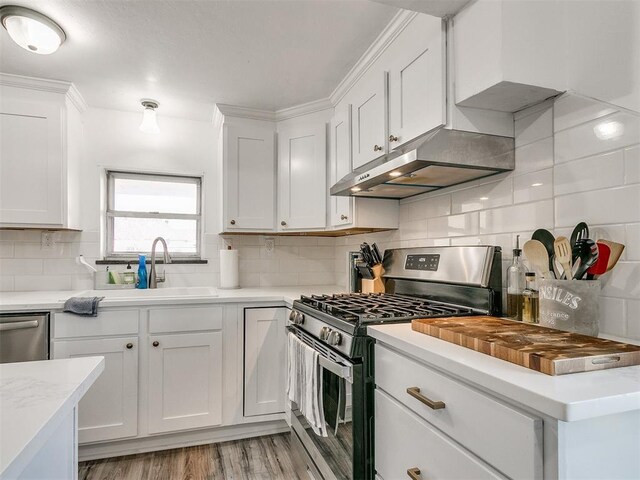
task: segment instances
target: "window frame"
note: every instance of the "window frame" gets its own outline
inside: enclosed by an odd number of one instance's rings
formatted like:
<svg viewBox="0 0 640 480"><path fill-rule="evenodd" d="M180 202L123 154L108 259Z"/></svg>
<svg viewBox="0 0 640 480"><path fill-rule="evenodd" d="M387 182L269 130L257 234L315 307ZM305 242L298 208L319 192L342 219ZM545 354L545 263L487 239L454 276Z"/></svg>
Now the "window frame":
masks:
<svg viewBox="0 0 640 480"><path fill-rule="evenodd" d="M202 260L202 252L201 248L202 242L202 188L203 178L200 176L141 172L114 170L105 170L106 180L106 243L105 260L127 260L136 261L139 254L150 256L152 244L148 246L150 250L133 253L129 252L114 252L114 221L116 217L192 220L196 220L196 253L177 253L169 252L173 259ZM186 214L151 212L137 212L125 210L115 210L115 179L123 179L169 181L173 183L184 183L195 184L197 188L196 199L197 214Z"/></svg>

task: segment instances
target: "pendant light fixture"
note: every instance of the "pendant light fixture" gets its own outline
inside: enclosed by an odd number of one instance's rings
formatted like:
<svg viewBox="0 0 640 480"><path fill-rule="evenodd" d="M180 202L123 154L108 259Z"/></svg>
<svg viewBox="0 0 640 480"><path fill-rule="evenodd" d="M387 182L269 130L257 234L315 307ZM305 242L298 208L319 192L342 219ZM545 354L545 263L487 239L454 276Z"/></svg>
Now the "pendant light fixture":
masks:
<svg viewBox="0 0 640 480"><path fill-rule="evenodd" d="M157 121L156 114L156 110L160 104L157 101L149 99L144 99L140 101L144 109L143 114L143 118L139 128L142 132L155 134L160 133L160 130Z"/></svg>
<svg viewBox="0 0 640 480"><path fill-rule="evenodd" d="M31 52L39 54L50 54L55 52L65 40L66 36L61 27L52 20L39 12L24 7L11 5L0 6L0 21L14 42L23 48Z"/></svg>

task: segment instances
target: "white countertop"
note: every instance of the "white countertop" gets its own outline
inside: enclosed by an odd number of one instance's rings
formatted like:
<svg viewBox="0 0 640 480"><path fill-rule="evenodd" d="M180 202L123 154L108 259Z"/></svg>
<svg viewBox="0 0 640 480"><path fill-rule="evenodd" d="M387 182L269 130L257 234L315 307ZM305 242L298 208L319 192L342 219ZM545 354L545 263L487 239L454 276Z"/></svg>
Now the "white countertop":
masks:
<svg viewBox="0 0 640 480"><path fill-rule="evenodd" d="M368 326L368 333L379 341L475 385L484 390L507 398L536 410L551 417L564 421L575 421L633 410L640 410L640 366L636 366L558 376L551 376L538 372L411 330L411 324L395 324L380 326Z"/></svg>
<svg viewBox="0 0 640 480"><path fill-rule="evenodd" d="M13 478L22 471L55 429L59 421L71 411L104 369L104 357L85 357L69 359L0 364L0 477Z"/></svg>
<svg viewBox="0 0 640 480"><path fill-rule="evenodd" d="M0 312L9 312L53 310L61 310L66 299L75 296L102 296L106 298L100 302L99 307L120 306L132 306L176 304L229 303L262 302L284 302L290 304L302 294L319 294L345 292L345 287L336 285L322 286L315 286L291 286L264 288L243 288L230 290L201 287L165 288L138 290L133 289L121 290L50 291L30 292L0 292Z"/></svg>

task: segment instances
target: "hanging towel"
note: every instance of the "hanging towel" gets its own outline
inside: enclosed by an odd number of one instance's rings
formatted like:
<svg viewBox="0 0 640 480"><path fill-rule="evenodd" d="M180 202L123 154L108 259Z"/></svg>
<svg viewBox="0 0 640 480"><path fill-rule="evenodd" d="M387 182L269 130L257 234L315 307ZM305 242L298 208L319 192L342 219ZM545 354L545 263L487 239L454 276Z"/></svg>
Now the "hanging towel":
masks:
<svg viewBox="0 0 640 480"><path fill-rule="evenodd" d="M103 297L72 297L65 301L63 311L66 312L73 313L79 315L97 317L98 303L105 298Z"/></svg>
<svg viewBox="0 0 640 480"><path fill-rule="evenodd" d="M287 391L289 400L296 403L299 409L316 434L323 437L327 437L327 430L323 411L322 388L322 378L318 352L297 338L293 333L289 333L288 340L288 354L289 358L288 375L288 386Z"/></svg>

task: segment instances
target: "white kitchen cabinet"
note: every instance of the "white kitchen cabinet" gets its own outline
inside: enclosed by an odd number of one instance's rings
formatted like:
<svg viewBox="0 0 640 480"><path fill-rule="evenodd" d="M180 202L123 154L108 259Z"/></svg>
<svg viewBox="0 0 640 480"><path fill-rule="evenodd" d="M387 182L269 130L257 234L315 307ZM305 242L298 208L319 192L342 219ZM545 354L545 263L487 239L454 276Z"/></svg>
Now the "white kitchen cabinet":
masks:
<svg viewBox="0 0 640 480"><path fill-rule="evenodd" d="M277 221L279 231L314 229L322 229L326 227L327 182L326 135L326 123L313 123L293 126L278 131L278 214Z"/></svg>
<svg viewBox="0 0 640 480"><path fill-rule="evenodd" d="M270 122L244 122L234 119L234 123L228 122L223 125L223 222L222 231L273 231L275 223L276 200L275 126Z"/></svg>
<svg viewBox="0 0 640 480"><path fill-rule="evenodd" d="M373 71L358 82L354 88L355 92L352 102L352 111L353 169L356 169L381 156L387 152L387 72Z"/></svg>
<svg viewBox="0 0 640 480"><path fill-rule="evenodd" d="M394 149L422 134L446 123L445 54L445 30L443 21L439 18L421 14L404 30L401 37L390 47L393 51L389 61L389 148Z"/></svg>
<svg viewBox="0 0 640 480"><path fill-rule="evenodd" d="M358 198L343 196L329 196L329 226L336 230L357 228L365 230L386 229L398 228L399 208L399 203L393 200ZM346 175L350 173L352 168L351 153L351 105L347 105L336 113L330 124L330 147L329 162L330 172L329 176L330 182L329 188Z"/></svg>
<svg viewBox="0 0 640 480"><path fill-rule="evenodd" d="M285 411L286 369L286 318L288 310L284 308L246 308L244 316L244 416L252 416L279 413Z"/></svg>
<svg viewBox="0 0 640 480"><path fill-rule="evenodd" d="M572 23L564 19L563 11L565 2L516 2L501 0L480 0L470 4L453 18L453 37L455 88L455 104L462 106L509 112L515 112L566 90L566 68L567 60L565 44L567 29L562 22Z"/></svg>
<svg viewBox="0 0 640 480"><path fill-rule="evenodd" d="M138 432L138 359L139 346L137 336L114 338L86 338L75 340L55 340L52 345L53 359L92 356L103 356L105 360L105 370L88 391L80 402L78 408L78 432L79 444L119 439L136 436ZM94 320L80 319L86 323Z"/></svg>
<svg viewBox="0 0 640 480"><path fill-rule="evenodd" d="M13 84L19 83L21 77L0 75L0 226L13 226L29 228L76 228L78 223L79 147L82 141L82 126L78 109L67 99L66 94L5 85L4 81L10 77Z"/></svg>
<svg viewBox="0 0 640 480"><path fill-rule="evenodd" d="M222 375L223 371L222 338L222 331L214 332L161 335L149 335L148 340L148 380L147 384L148 402L148 432L152 434L215 426L222 423Z"/></svg>

